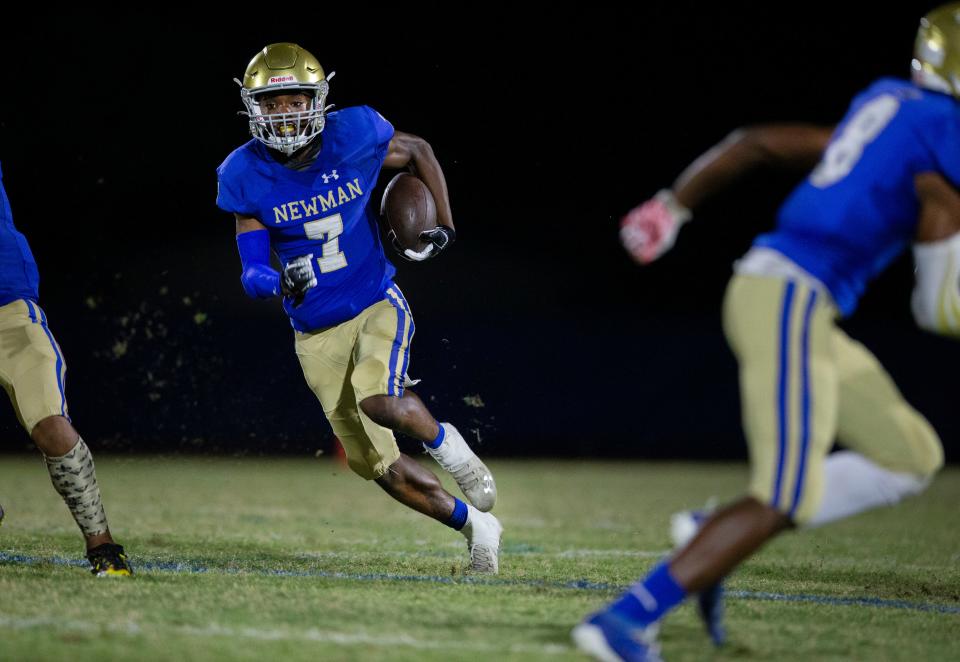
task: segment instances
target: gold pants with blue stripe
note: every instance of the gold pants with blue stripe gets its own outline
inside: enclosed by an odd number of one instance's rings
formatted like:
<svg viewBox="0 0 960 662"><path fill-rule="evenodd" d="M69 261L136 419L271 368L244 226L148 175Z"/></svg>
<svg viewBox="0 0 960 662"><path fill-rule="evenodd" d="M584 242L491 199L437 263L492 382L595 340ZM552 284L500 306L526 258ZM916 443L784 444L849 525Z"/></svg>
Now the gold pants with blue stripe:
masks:
<svg viewBox="0 0 960 662"><path fill-rule="evenodd" d="M835 441L890 470L928 477L942 467L943 453L939 438L926 419L907 403L877 359L863 345L851 339L835 325L838 312L827 295L801 282L775 277L736 275L729 284L724 303L724 328L729 343L738 359L744 432L748 442L751 466L749 494L790 516L795 523L802 523L814 516L823 494L823 461Z"/></svg>
<svg viewBox="0 0 960 662"><path fill-rule="evenodd" d="M66 372L66 364L61 350L48 326L45 313L39 306L31 301L20 299L0 307L0 382L12 402L19 422L29 434L40 421L50 416L57 415L69 418L64 388Z"/></svg>
<svg viewBox="0 0 960 662"><path fill-rule="evenodd" d="M296 333L295 347L306 381L320 402L327 418L343 447L351 470L366 479L380 478L400 454L392 431L376 423L364 414L358 403L373 395L403 396L410 346L415 330L412 314L399 288L393 286L388 289L384 299L368 307L353 319L334 326L307 333Z"/></svg>

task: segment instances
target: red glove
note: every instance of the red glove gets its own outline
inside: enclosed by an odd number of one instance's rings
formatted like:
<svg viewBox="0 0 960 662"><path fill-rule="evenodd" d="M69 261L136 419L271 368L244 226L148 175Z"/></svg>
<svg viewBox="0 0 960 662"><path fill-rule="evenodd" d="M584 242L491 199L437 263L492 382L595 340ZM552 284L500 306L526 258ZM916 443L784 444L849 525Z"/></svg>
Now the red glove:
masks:
<svg viewBox="0 0 960 662"><path fill-rule="evenodd" d="M622 244L633 259L640 264L648 264L659 257L673 246L681 225L693 218L690 210L679 204L670 190L662 189L651 199L636 207L626 214L621 221L620 238Z"/></svg>

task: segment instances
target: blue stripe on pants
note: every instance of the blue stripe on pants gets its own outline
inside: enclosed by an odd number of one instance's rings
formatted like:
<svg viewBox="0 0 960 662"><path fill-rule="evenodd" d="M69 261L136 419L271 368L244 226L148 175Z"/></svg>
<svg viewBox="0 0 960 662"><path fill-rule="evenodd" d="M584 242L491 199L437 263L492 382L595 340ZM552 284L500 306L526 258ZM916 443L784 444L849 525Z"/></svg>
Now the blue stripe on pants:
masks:
<svg viewBox="0 0 960 662"><path fill-rule="evenodd" d="M796 480L792 504L789 515L793 516L800 502L805 475L807 453L809 444L810 430L811 401L810 382L810 324L817 297L817 290L811 290L809 300L804 314L801 343L801 441Z"/></svg>
<svg viewBox="0 0 960 662"><path fill-rule="evenodd" d="M387 298L391 304L397 310L397 329L389 361L388 370L391 375L388 386L388 395L400 397L403 391L403 374L399 370L399 366L395 368L398 362L399 352L404 339L404 331L407 314L396 293L392 287L387 290Z"/></svg>
<svg viewBox="0 0 960 662"><path fill-rule="evenodd" d="M394 289L398 296L403 306L409 317L410 329L407 338L407 347L404 353L401 371L401 396L403 391L402 382L406 375L409 362L410 352L410 348L415 331L415 323L408 303L399 288L395 287Z"/></svg>
<svg viewBox="0 0 960 662"><path fill-rule="evenodd" d="M63 363L63 359L59 349L47 325L45 313L37 306L40 316L40 323L51 344L56 356L56 375L58 388L61 399L61 415L66 417L66 413L65 392L62 373ZM33 313L30 301L27 306L31 308L31 317L33 320Z"/></svg>
<svg viewBox="0 0 960 662"><path fill-rule="evenodd" d="M780 351L777 406L778 422L778 456L777 467L771 505L776 509L779 505L784 468L786 460L789 431L788 419L789 401L790 325L793 298L796 284L792 281L787 281L782 304L779 347Z"/></svg>

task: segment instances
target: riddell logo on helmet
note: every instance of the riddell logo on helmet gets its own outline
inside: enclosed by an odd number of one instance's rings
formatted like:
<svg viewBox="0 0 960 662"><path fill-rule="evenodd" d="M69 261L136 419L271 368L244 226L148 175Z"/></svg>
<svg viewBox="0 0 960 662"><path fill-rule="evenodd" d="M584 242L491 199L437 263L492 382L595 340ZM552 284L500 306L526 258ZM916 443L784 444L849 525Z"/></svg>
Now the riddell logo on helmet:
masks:
<svg viewBox="0 0 960 662"><path fill-rule="evenodd" d="M287 75L285 76L271 77L269 82L272 84L275 83L296 82L296 77L292 75Z"/></svg>

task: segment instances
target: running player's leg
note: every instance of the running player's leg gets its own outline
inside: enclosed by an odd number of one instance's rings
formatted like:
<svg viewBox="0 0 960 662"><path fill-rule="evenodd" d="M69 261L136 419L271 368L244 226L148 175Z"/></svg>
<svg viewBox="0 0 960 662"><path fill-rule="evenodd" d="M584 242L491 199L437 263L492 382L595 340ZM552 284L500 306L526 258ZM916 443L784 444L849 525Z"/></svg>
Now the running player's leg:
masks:
<svg viewBox="0 0 960 662"><path fill-rule="evenodd" d="M19 300L0 308L0 329L3 351L0 361L2 377L20 422L43 455L54 487L63 499L84 536L94 575L131 575L123 548L113 541L102 504L92 454L69 420L64 389L66 366L62 353L48 326L45 313L31 301Z"/></svg>
<svg viewBox="0 0 960 662"><path fill-rule="evenodd" d="M440 482L432 472L410 457L401 453L399 459L393 463L383 475L375 480L379 486L399 502L440 522L462 533L467 541L470 558L470 569L475 572L496 574L499 568L498 559L502 528L496 517L489 513L484 513L454 497L444 490Z"/></svg>
<svg viewBox="0 0 960 662"><path fill-rule="evenodd" d="M297 346L305 373L311 375L311 386L317 386L316 375L322 375L331 382L329 387L315 390L323 405L325 413L344 450L348 465L356 474L367 480L373 480L395 499L408 507L459 530L463 528L466 507L461 504L458 510L458 501L443 489L436 476L399 451L392 432L369 419L357 405L351 378L354 372L353 359L348 359L344 370L339 372L331 366L331 356L337 352L320 352L311 354L309 359L301 347ZM314 363L326 365L317 369Z"/></svg>
<svg viewBox="0 0 960 662"><path fill-rule="evenodd" d="M410 348L414 332L414 322L407 303L398 288L390 287L385 300L372 307L361 328L354 355L357 366L353 378L359 404L364 415L377 424L421 441L428 452L454 479L472 505L485 512L494 508L497 492L492 473L471 449L457 429L451 423L438 423L418 397L405 389Z"/></svg>
<svg viewBox="0 0 960 662"><path fill-rule="evenodd" d="M306 382L319 401L334 433L341 443L349 467L358 475L368 480L376 479L383 475L389 466L399 458L399 450L393 440L372 439L368 436L361 420L351 379L354 369L352 350L360 324L357 318L336 326L310 333L296 333L295 348Z"/></svg>
<svg viewBox="0 0 960 662"><path fill-rule="evenodd" d="M453 426L437 423L416 396L404 390L410 341L414 330L412 317L397 290L391 288L388 299L371 306L358 317L358 335L352 355L354 363L349 378L353 387L358 418L370 448L380 449L379 454L385 458L396 457L392 462L383 461L374 477L382 488L402 503L462 532L467 539L471 557L471 569L482 572L497 572L499 546L502 528L495 517L449 495L430 471L398 452L393 428L424 441L431 436L451 449L466 448L466 443L454 444L459 436ZM493 484L486 469L467 448L469 456L464 472L452 474L469 498L475 486L482 493L482 482L470 473L469 458L473 458ZM379 471L388 465L389 471Z"/></svg>
<svg viewBox="0 0 960 662"><path fill-rule="evenodd" d="M421 441L429 454L451 475L471 504L485 513L493 508L497 495L495 482L489 469L475 454L455 427L449 423L438 423L417 395L406 389L401 396L374 395L366 397L359 403L363 414L379 425Z"/></svg>
<svg viewBox="0 0 960 662"><path fill-rule="evenodd" d="M690 594L713 590L718 582L770 539L793 524L806 521L817 510L822 492L823 459L831 445L836 426L837 386L831 339L835 309L819 292L801 283L774 278L735 276L729 287L724 306L724 327L739 364L744 427L750 450L751 480L747 496L712 515L678 555L661 563L611 605L586 620L574 630L574 637L583 650L596 651L621 647L648 655L656 649L654 637L656 623ZM640 650L628 641L642 639Z"/></svg>
<svg viewBox="0 0 960 662"><path fill-rule="evenodd" d="M383 314L383 305L377 304L350 321L332 328L308 334L296 334L296 349L307 383L318 398L330 423L344 450L348 465L358 475L377 484L400 503L462 532L470 544L472 570L496 573L500 526L492 515L480 512L447 493L433 474L410 458L400 453L391 430L375 422L362 411L357 402L357 387L376 392L379 383L387 385L387 359L380 361L379 375L374 357L364 355L362 369L355 365L353 349L365 321L370 315ZM389 343L386 350L389 358Z"/></svg>
<svg viewBox="0 0 960 662"><path fill-rule="evenodd" d="M794 523L805 522L817 510L822 494L823 461L835 435L837 416L837 373L831 340L834 310L821 293L801 284L778 279L737 276L731 284L725 305L725 328L739 363L744 427L750 450L751 470L749 496L714 515L669 567L683 587L693 591L701 590L721 578L775 534Z"/></svg>
<svg viewBox="0 0 960 662"><path fill-rule="evenodd" d="M809 525L821 525L877 507L891 505L923 490L943 463L943 451L939 438L927 420L905 401L893 381L876 358L862 345L838 329L832 335L839 376L838 442L848 450L834 453L825 460L825 497Z"/></svg>
<svg viewBox="0 0 960 662"><path fill-rule="evenodd" d="M96 479L92 456L88 448L66 417L51 414L35 424L30 434L38 449L43 453L54 487L64 499L87 540L87 547L92 548L104 543L112 542Z"/></svg>

